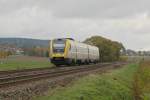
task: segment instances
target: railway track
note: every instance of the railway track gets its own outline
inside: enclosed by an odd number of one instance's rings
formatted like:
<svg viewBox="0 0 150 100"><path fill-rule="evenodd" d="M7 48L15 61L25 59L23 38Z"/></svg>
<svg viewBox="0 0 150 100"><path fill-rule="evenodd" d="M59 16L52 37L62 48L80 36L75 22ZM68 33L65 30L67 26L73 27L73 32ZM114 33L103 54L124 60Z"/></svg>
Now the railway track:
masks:
<svg viewBox="0 0 150 100"><path fill-rule="evenodd" d="M31 81L39 80L45 78L54 78L56 77L68 75L78 73L90 71L98 69L103 67L110 66L119 66L125 64L123 63L103 63L103 64L87 65L72 67L74 66L70 67L67 67L53 68L38 69L32 70L34 69L23 71L16 71L16 72L14 71L10 73L6 72L0 73L0 88L8 86L13 86L11 85L19 84Z"/></svg>

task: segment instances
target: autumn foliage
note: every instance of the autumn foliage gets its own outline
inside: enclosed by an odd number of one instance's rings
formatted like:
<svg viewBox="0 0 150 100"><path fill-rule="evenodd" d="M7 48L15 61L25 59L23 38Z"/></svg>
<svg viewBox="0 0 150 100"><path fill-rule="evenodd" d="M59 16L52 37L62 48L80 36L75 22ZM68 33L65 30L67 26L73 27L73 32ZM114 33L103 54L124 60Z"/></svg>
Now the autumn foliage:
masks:
<svg viewBox="0 0 150 100"><path fill-rule="evenodd" d="M9 51L0 51L0 58L5 58L9 56L10 55L11 55L13 54Z"/></svg>

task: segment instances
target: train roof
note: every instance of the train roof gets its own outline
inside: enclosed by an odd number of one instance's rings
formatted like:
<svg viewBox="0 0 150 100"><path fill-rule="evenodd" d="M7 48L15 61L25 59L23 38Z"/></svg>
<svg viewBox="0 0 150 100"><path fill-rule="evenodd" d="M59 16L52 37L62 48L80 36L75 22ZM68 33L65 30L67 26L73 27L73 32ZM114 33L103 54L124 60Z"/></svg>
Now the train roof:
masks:
<svg viewBox="0 0 150 100"><path fill-rule="evenodd" d="M69 40L76 41L72 38L57 38L53 40L63 40L68 39Z"/></svg>
<svg viewBox="0 0 150 100"><path fill-rule="evenodd" d="M67 39L75 41L73 38L64 38Z"/></svg>

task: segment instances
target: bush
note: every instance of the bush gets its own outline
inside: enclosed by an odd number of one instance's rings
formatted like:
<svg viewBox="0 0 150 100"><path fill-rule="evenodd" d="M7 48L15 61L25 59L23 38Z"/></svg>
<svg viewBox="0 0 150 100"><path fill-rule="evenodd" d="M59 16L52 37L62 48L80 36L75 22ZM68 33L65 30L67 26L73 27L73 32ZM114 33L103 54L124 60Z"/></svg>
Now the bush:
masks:
<svg viewBox="0 0 150 100"><path fill-rule="evenodd" d="M12 55L12 52L8 51L0 51L0 58L5 58L9 56L10 55Z"/></svg>

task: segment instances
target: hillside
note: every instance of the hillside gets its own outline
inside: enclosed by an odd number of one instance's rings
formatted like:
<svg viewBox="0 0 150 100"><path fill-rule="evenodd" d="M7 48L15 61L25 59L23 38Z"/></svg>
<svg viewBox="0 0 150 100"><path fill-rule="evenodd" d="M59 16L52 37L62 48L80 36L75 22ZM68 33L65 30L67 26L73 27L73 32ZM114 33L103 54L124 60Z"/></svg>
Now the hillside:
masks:
<svg viewBox="0 0 150 100"><path fill-rule="evenodd" d="M25 48L23 47L27 48L34 47L34 46L47 47L49 42L49 40L44 40L34 39L20 38L0 38L0 44L5 44L14 45L20 48Z"/></svg>

